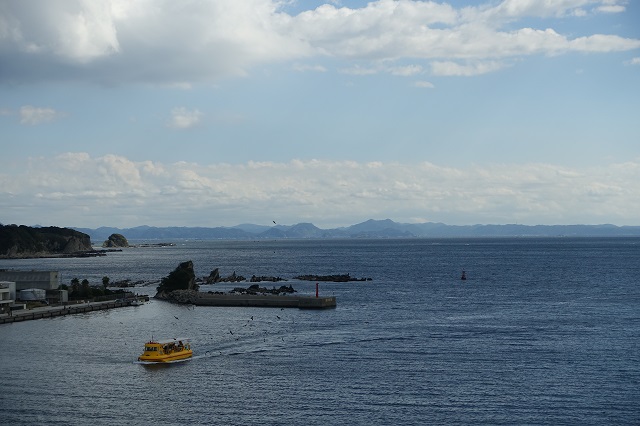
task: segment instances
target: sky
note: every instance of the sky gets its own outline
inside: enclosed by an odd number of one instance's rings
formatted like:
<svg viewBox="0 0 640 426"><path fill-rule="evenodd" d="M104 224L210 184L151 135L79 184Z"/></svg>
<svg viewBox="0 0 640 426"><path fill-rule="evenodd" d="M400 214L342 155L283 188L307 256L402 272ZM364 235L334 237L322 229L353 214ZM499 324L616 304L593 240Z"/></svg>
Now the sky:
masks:
<svg viewBox="0 0 640 426"><path fill-rule="evenodd" d="M591 224L640 225L640 2L620 0L351 1L193 0L3 0L0 4L0 224L82 227L189 226L232 226L245 223L266 225L310 222L322 228L346 226L370 219L389 219L403 223L441 222L452 225L489 224Z"/></svg>

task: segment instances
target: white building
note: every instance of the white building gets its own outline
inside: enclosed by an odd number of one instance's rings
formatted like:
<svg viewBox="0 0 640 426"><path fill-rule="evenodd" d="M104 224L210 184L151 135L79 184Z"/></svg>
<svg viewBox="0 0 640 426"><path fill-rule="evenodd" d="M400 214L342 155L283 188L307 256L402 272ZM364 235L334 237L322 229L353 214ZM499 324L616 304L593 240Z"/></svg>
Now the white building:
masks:
<svg viewBox="0 0 640 426"><path fill-rule="evenodd" d="M60 285L60 275L59 271L36 271L0 270L0 281L10 281L15 283L15 291L27 289L37 288L45 290L56 290Z"/></svg>
<svg viewBox="0 0 640 426"><path fill-rule="evenodd" d="M10 310L12 304L14 304L16 295L16 282L0 281L0 313L8 313Z"/></svg>

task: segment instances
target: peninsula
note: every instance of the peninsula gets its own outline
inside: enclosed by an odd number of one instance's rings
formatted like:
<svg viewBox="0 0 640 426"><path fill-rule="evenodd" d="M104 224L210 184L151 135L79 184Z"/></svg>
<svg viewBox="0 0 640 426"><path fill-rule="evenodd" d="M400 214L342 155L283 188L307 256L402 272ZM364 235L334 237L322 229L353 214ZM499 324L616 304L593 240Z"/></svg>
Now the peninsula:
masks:
<svg viewBox="0 0 640 426"><path fill-rule="evenodd" d="M104 253L93 250L89 235L72 229L53 227L43 227L37 228L20 225L0 225L0 258L27 258L50 257L74 257L103 255Z"/></svg>

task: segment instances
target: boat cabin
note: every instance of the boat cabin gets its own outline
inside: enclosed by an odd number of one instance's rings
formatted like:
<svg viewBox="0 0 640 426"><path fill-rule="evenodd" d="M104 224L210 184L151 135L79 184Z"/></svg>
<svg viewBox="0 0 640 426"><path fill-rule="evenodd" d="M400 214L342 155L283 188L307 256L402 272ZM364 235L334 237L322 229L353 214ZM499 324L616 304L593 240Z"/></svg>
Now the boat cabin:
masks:
<svg viewBox="0 0 640 426"><path fill-rule="evenodd" d="M178 360L188 358L192 356L192 351L190 345L189 339L183 338L179 339L158 340L152 340L146 343L145 342L144 353L137 359L141 361L164 362Z"/></svg>

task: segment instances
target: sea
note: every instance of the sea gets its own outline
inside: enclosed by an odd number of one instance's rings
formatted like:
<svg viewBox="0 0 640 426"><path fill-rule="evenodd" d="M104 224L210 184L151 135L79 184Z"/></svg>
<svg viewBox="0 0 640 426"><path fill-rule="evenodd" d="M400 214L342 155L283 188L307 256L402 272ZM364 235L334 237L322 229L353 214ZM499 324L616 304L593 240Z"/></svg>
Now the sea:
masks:
<svg viewBox="0 0 640 426"><path fill-rule="evenodd" d="M314 295L316 283L292 279L302 274L344 274L372 280L341 283L319 282L319 294L337 296L337 308L324 310L176 305L154 299L143 305L4 325L0 325L0 423L8 425L483 425L640 425L640 238L515 238L479 239L360 239L225 241L173 241L176 246L128 248L95 258L0 260L0 269L57 270L64 285L77 278L99 286L106 275L111 282L128 279L145 283L132 291L153 296L158 281L182 262L192 260L199 278L219 267L220 275L277 276L287 280L262 286L291 285L300 294ZM193 359L167 365L146 365L136 361L146 340L190 337L194 351ZM250 283L222 283L200 287L204 291L226 291Z"/></svg>

